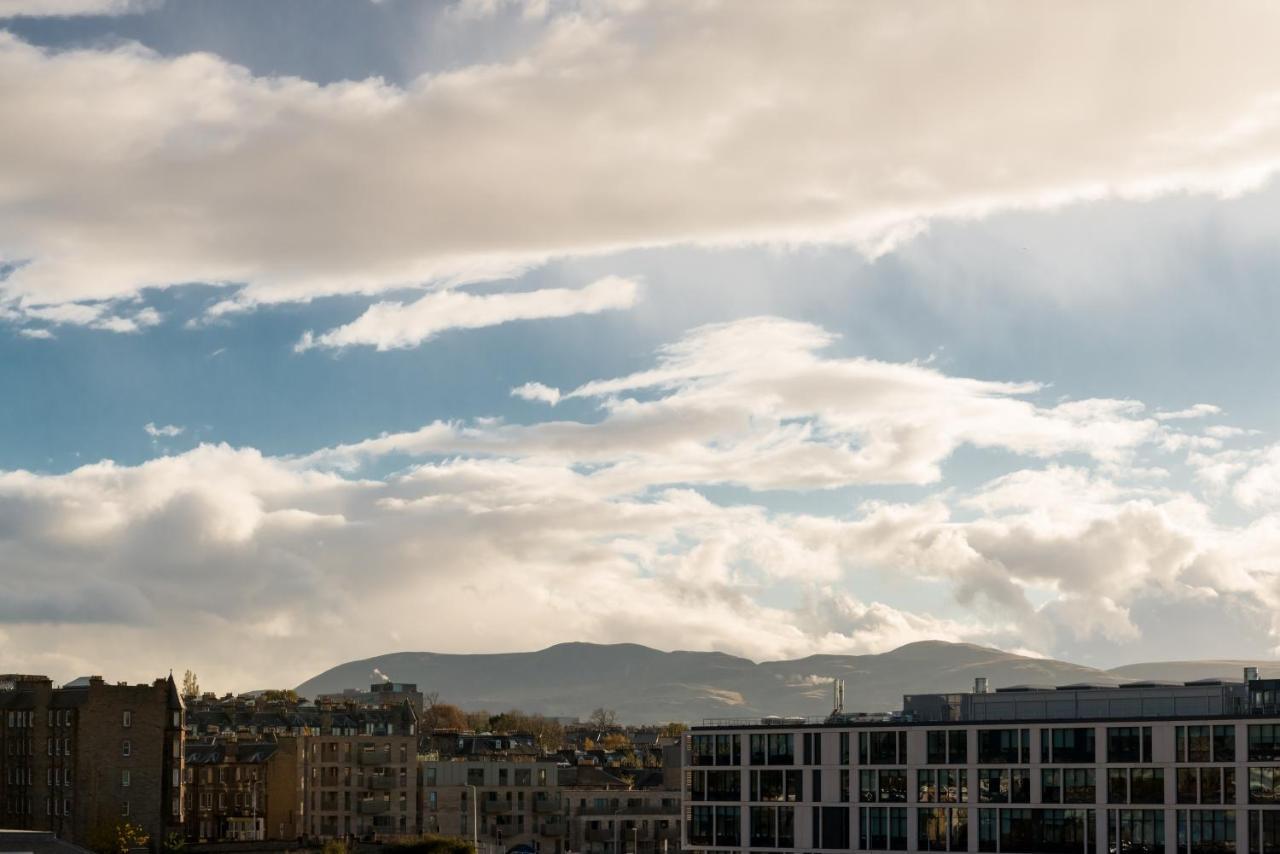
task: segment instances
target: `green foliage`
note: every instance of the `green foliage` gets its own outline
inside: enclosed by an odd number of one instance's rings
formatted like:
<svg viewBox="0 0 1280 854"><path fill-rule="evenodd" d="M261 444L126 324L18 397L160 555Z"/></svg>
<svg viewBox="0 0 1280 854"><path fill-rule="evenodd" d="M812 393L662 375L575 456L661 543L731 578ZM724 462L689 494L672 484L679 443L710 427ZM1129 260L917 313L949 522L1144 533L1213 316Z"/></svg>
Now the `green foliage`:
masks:
<svg viewBox="0 0 1280 854"><path fill-rule="evenodd" d="M115 823L107 822L100 824L89 832L88 847L99 854L127 854L131 849L145 848L151 839L140 825L124 818Z"/></svg>
<svg viewBox="0 0 1280 854"><path fill-rule="evenodd" d="M383 854L476 854L470 841L460 837L428 834L414 840L389 844L383 847Z"/></svg>
<svg viewBox="0 0 1280 854"><path fill-rule="evenodd" d="M348 848L347 843L343 840L333 839L325 842L322 850L322 854L348 854Z"/></svg>
<svg viewBox="0 0 1280 854"><path fill-rule="evenodd" d="M186 845L185 840L181 834L174 832L170 832L165 838L161 846L161 850L162 854L178 854L184 850Z"/></svg>
<svg viewBox="0 0 1280 854"><path fill-rule="evenodd" d="M679 737L688 731L688 725L678 722L671 722L664 725L660 732L660 736L671 737Z"/></svg>

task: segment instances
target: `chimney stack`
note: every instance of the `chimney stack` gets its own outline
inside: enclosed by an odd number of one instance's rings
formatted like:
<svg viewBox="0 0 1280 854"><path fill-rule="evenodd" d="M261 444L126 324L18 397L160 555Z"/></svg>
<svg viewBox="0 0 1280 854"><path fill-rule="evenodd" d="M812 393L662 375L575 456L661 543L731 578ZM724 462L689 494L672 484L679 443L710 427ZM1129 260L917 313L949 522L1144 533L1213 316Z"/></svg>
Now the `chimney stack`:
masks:
<svg viewBox="0 0 1280 854"><path fill-rule="evenodd" d="M988 681L987 677L976 677L975 679L973 693L978 694L985 694L989 692L988 687Z"/></svg>

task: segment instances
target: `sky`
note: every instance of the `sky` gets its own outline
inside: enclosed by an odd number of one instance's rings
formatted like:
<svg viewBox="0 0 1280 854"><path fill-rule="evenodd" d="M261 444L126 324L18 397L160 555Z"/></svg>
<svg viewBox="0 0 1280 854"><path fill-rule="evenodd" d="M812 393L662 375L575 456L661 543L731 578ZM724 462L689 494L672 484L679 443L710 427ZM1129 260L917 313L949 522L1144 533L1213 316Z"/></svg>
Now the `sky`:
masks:
<svg viewBox="0 0 1280 854"><path fill-rule="evenodd" d="M7 671L139 680L191 668L215 691L294 685L339 662L395 651L526 651L565 641L631 642L776 660L818 653L876 653L924 638L963 641L1098 666L1179 658L1274 658L1280 648L1280 290L1280 62L1275 4L916 3L647 2L643 0L0 0L0 660Z"/></svg>

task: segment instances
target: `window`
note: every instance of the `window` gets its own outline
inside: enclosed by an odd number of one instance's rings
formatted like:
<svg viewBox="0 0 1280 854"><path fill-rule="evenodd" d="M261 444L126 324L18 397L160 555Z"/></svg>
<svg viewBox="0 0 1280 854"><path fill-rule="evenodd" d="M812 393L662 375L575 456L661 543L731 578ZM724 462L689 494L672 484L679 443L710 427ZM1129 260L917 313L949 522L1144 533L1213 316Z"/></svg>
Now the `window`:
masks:
<svg viewBox="0 0 1280 854"><path fill-rule="evenodd" d="M967 809L961 808L917 809L917 851L967 851Z"/></svg>
<svg viewBox="0 0 1280 854"><path fill-rule="evenodd" d="M1231 762L1235 760L1235 725L1215 725L1213 729L1212 742L1212 762Z"/></svg>
<svg viewBox="0 0 1280 854"><path fill-rule="evenodd" d="M1249 850L1255 854L1280 854L1280 811L1268 810L1250 810L1248 816Z"/></svg>
<svg viewBox="0 0 1280 854"><path fill-rule="evenodd" d="M130 816L130 805L128 800L124 800L121 805L121 816Z"/></svg>
<svg viewBox="0 0 1280 854"><path fill-rule="evenodd" d="M859 809L859 847L864 850L907 850L907 810L902 807L864 807Z"/></svg>
<svg viewBox="0 0 1280 854"><path fill-rule="evenodd" d="M130 769L123 769L121 772L121 786L126 787L130 786Z"/></svg>
<svg viewBox="0 0 1280 854"><path fill-rule="evenodd" d="M875 730L859 732L859 763L865 765L884 765L905 764L907 760L906 731Z"/></svg>
<svg viewBox="0 0 1280 854"><path fill-rule="evenodd" d="M1280 760L1280 725L1270 724L1248 726L1248 762Z"/></svg>
<svg viewBox="0 0 1280 854"><path fill-rule="evenodd" d="M1250 804L1265 804L1280 803L1280 767L1256 767L1248 769L1248 799Z"/></svg>
<svg viewBox="0 0 1280 854"><path fill-rule="evenodd" d="M1050 768L1042 770L1042 779L1041 786L1043 803L1061 803L1062 799L1061 778L1061 769Z"/></svg>
<svg viewBox="0 0 1280 854"><path fill-rule="evenodd" d="M742 778L738 771L690 771L690 799L701 801L741 801L740 783ZM780 772L764 772L776 774ZM752 772L757 775L761 772Z"/></svg>
<svg viewBox="0 0 1280 854"><path fill-rule="evenodd" d="M1152 727L1147 726L1142 727L1108 727L1107 732L1107 761L1113 763L1136 763L1152 761L1151 744Z"/></svg>
<svg viewBox="0 0 1280 854"><path fill-rule="evenodd" d="M1163 854L1165 847L1164 824L1164 810L1108 810L1107 820L1108 836L1108 851L1117 854Z"/></svg>
<svg viewBox="0 0 1280 854"><path fill-rule="evenodd" d="M1096 787L1095 768L1068 768L1063 770L1063 797L1064 803L1094 803L1096 799Z"/></svg>
<svg viewBox="0 0 1280 854"><path fill-rule="evenodd" d="M1193 803L1210 804L1235 803L1235 769L1231 767L1218 767L1210 766L1197 768L1177 768L1176 802L1180 803L1195 804Z"/></svg>
<svg viewBox="0 0 1280 854"><path fill-rule="evenodd" d="M798 770L765 770L750 772L750 801L797 801L803 799L802 772ZM737 772L717 772L731 774Z"/></svg>
<svg viewBox="0 0 1280 854"><path fill-rule="evenodd" d="M907 798L907 780L906 771L901 769L878 770L878 801L883 802L905 802Z"/></svg>
<svg viewBox="0 0 1280 854"><path fill-rule="evenodd" d="M121 750L121 755L124 757L129 757L131 754L131 741L127 739L122 741Z"/></svg>
<svg viewBox="0 0 1280 854"><path fill-rule="evenodd" d="M775 848L788 848L794 846L794 808L787 806L782 807L749 807L750 846L754 847Z"/></svg>
<svg viewBox="0 0 1280 854"><path fill-rule="evenodd" d="M850 764L850 732L841 732L839 735L839 763L843 765Z"/></svg>
<svg viewBox="0 0 1280 854"><path fill-rule="evenodd" d="M1041 761L1059 763L1095 763L1095 733L1092 727L1082 728L1054 728L1041 731Z"/></svg>
<svg viewBox="0 0 1280 854"><path fill-rule="evenodd" d="M1235 812L1231 810L1177 810L1177 840L1180 854L1234 854L1236 849L1235 840Z"/></svg>
<svg viewBox="0 0 1280 854"><path fill-rule="evenodd" d="M132 710L124 710L122 714L122 726L127 728L132 726Z"/></svg>
<svg viewBox="0 0 1280 854"><path fill-rule="evenodd" d="M978 764L1017 764L1030 762L1030 729L998 729L994 730L977 730L978 746Z"/></svg>
<svg viewBox="0 0 1280 854"><path fill-rule="evenodd" d="M750 739L750 765L794 765L794 734L786 733L784 734L751 734Z"/></svg>

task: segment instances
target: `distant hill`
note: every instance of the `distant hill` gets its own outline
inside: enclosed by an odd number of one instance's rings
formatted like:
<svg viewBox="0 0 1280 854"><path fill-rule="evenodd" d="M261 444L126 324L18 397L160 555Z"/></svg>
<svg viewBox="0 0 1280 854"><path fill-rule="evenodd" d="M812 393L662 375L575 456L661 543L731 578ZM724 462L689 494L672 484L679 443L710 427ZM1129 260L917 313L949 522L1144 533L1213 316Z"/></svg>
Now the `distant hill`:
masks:
<svg viewBox="0 0 1280 854"><path fill-rule="evenodd" d="M441 700L469 709L507 710L513 708L550 715L587 717L598 706L613 708L627 722L699 721L705 718L824 714L831 710L831 678L846 679L846 709L878 712L900 708L903 694L969 691L975 677L986 676L993 688L1019 684L1117 683L1153 679L1177 681L1210 677L1239 678L1244 665L1257 665L1263 675L1280 675L1280 661L1198 661L1131 664L1106 671L1056 660L1027 657L975 645L930 641L910 644L878 655L818 655L790 661L756 662L718 652L664 652L634 644L562 643L537 652L494 654L393 653L342 664L301 683L296 690L305 697L367 686L377 679L375 668L396 681L417 683L422 690L439 692Z"/></svg>

